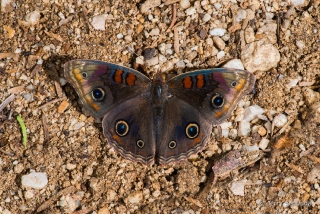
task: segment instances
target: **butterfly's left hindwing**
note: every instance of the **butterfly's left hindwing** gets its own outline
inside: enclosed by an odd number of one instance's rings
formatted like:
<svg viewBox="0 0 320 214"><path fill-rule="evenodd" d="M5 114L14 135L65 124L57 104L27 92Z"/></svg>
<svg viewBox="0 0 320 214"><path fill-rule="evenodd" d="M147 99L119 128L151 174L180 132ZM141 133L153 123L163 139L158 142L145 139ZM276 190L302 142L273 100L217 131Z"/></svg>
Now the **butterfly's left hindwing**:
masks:
<svg viewBox="0 0 320 214"><path fill-rule="evenodd" d="M129 68L110 63L93 60L74 60L67 62L64 66L66 80L71 83L77 92L83 105L90 113L93 117L100 118L104 116L110 109L123 102L134 97L147 92L150 86L151 82L149 78L139 72Z"/></svg>
<svg viewBox="0 0 320 214"><path fill-rule="evenodd" d="M218 125L220 124L230 117L237 104L243 96L250 92L253 88L255 80L255 76L249 72L242 70L219 68L217 69L209 69L196 71L179 75L168 81L169 93L178 98L186 102L198 111L213 125Z"/></svg>

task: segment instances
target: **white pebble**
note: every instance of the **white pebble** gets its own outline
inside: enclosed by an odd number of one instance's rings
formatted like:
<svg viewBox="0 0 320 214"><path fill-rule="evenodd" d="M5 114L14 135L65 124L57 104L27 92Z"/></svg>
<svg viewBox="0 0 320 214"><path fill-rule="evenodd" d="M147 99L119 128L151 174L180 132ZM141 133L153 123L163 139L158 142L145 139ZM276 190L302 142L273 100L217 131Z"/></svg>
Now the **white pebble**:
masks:
<svg viewBox="0 0 320 214"><path fill-rule="evenodd" d="M277 66L277 65L280 60L280 54L278 49L272 44L266 44L265 45L263 41L256 41L258 42L253 42L247 45L244 49L241 54L241 59L246 69L251 72L260 71L267 71Z"/></svg>
<svg viewBox="0 0 320 214"><path fill-rule="evenodd" d="M135 193L131 193L128 197L127 199L129 203L134 204L140 203L141 200L142 202L143 197L143 193L141 192L133 192Z"/></svg>
<svg viewBox="0 0 320 214"><path fill-rule="evenodd" d="M13 9L13 0L1 0L1 12L5 13L6 12L10 12L10 9Z"/></svg>
<svg viewBox="0 0 320 214"><path fill-rule="evenodd" d="M246 151L247 152L252 152L260 150L259 149L258 145L256 144L255 144L251 146L245 145L243 145L242 149Z"/></svg>
<svg viewBox="0 0 320 214"><path fill-rule="evenodd" d="M246 14L247 16L246 11L247 10L239 9L236 17L236 22L239 22L243 20L244 19L246 19Z"/></svg>
<svg viewBox="0 0 320 214"><path fill-rule="evenodd" d="M247 180L245 179L241 181L237 181L233 182L230 188L230 189L234 195L244 196L244 188L247 182Z"/></svg>
<svg viewBox="0 0 320 214"><path fill-rule="evenodd" d="M214 6L216 9L216 10L220 10L222 6L220 3L215 3Z"/></svg>
<svg viewBox="0 0 320 214"><path fill-rule="evenodd" d="M296 6L303 6L308 2L310 1L304 0L290 0L293 5Z"/></svg>
<svg viewBox="0 0 320 214"><path fill-rule="evenodd" d="M220 124L220 127L223 129L227 129L231 127L232 126L232 122L222 122L224 123Z"/></svg>
<svg viewBox="0 0 320 214"><path fill-rule="evenodd" d="M238 135L238 133L237 129L231 129L229 132L229 137L232 139L236 139Z"/></svg>
<svg viewBox="0 0 320 214"><path fill-rule="evenodd" d="M268 121L264 124L265 129L266 128L269 134L270 133L271 133L272 124Z"/></svg>
<svg viewBox="0 0 320 214"><path fill-rule="evenodd" d="M210 35L215 36L220 36L220 37L224 35L226 33L226 29L220 28L215 28L209 31Z"/></svg>
<svg viewBox="0 0 320 214"><path fill-rule="evenodd" d="M177 68L185 68L186 66L184 61L181 60L176 63Z"/></svg>
<svg viewBox="0 0 320 214"><path fill-rule="evenodd" d="M240 59L233 59L227 62L227 63L222 66L222 67L226 68L239 69L244 70L244 67Z"/></svg>
<svg viewBox="0 0 320 214"><path fill-rule="evenodd" d="M143 65L144 63L144 57L142 56L140 56L136 58L136 63L139 64Z"/></svg>
<svg viewBox="0 0 320 214"><path fill-rule="evenodd" d="M160 63L164 63L168 60L167 59L164 55L160 54L159 55L159 61Z"/></svg>
<svg viewBox="0 0 320 214"><path fill-rule="evenodd" d="M36 189L41 189L45 187L48 183L47 173L37 172L31 172L31 173L27 175L23 175L21 179L22 186L25 187L30 187Z"/></svg>
<svg viewBox="0 0 320 214"><path fill-rule="evenodd" d="M203 17L203 21L206 22L208 22L211 18L212 17L208 14L205 14Z"/></svg>
<svg viewBox="0 0 320 214"><path fill-rule="evenodd" d="M280 114L275 117L274 118L273 122L276 127L280 127L284 126L287 122L287 118L286 115L282 114Z"/></svg>
<svg viewBox="0 0 320 214"><path fill-rule="evenodd" d="M250 121L251 121L257 117L257 116L262 114L266 111L264 109L257 105L253 105L248 107L246 107L244 112L244 116L243 120Z"/></svg>
<svg viewBox="0 0 320 214"><path fill-rule="evenodd" d="M196 13L196 9L193 7L191 7L186 10L186 14L189 16L195 14Z"/></svg>
<svg viewBox="0 0 320 214"><path fill-rule="evenodd" d="M298 40L297 42L296 40L296 44L299 49L303 49L305 45L303 41Z"/></svg>
<svg viewBox="0 0 320 214"><path fill-rule="evenodd" d="M120 34L117 34L117 38L120 39L122 39L124 37L122 33L118 33Z"/></svg>
<svg viewBox="0 0 320 214"><path fill-rule="evenodd" d="M225 52L223 51L219 51L217 54L217 59L220 59L224 57L225 56Z"/></svg>
<svg viewBox="0 0 320 214"><path fill-rule="evenodd" d="M238 135L239 136L247 136L250 132L251 128L250 127L250 122L245 120L243 120L239 122Z"/></svg>
<svg viewBox="0 0 320 214"><path fill-rule="evenodd" d="M262 148L260 149L265 150L267 148L270 141L271 140L265 139L267 138L262 138L260 142L259 143L259 148Z"/></svg>
<svg viewBox="0 0 320 214"><path fill-rule="evenodd" d="M40 19L40 12L38 11L35 11L28 13L25 18L25 19L27 23L27 24L32 25L34 25L38 23Z"/></svg>
<svg viewBox="0 0 320 214"><path fill-rule="evenodd" d="M26 200L28 200L34 197L34 193L33 190L27 190L26 192L25 190L24 196Z"/></svg>
<svg viewBox="0 0 320 214"><path fill-rule="evenodd" d="M181 0L180 2L180 6L182 9L186 9L190 7L190 1L188 0Z"/></svg>
<svg viewBox="0 0 320 214"><path fill-rule="evenodd" d="M156 56L152 58L151 59L146 61L149 66L151 66L159 64L159 58L160 57Z"/></svg>
<svg viewBox="0 0 320 214"><path fill-rule="evenodd" d="M141 6L141 13L145 13L149 11L148 10L152 8L157 7L161 4L161 0L146 0Z"/></svg>
<svg viewBox="0 0 320 214"><path fill-rule="evenodd" d="M306 151L306 150L305 146L301 143L300 142L299 147L302 151Z"/></svg>
<svg viewBox="0 0 320 214"><path fill-rule="evenodd" d="M101 15L95 16L92 18L92 22L91 23L95 30L100 30L105 31L105 20L107 19L108 15L109 14L105 14Z"/></svg>
<svg viewBox="0 0 320 214"><path fill-rule="evenodd" d="M150 36L158 36L160 32L160 29L158 28L154 28L156 29L152 29L149 33Z"/></svg>

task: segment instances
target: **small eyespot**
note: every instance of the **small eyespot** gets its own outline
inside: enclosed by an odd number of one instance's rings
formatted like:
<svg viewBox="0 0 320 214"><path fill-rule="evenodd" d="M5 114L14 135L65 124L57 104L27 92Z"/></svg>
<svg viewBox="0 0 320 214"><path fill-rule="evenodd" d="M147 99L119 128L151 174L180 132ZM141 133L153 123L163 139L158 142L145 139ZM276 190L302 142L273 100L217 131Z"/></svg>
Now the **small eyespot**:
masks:
<svg viewBox="0 0 320 214"><path fill-rule="evenodd" d="M101 88L97 88L92 91L92 96L94 100L99 101L103 100L105 96L105 91Z"/></svg>
<svg viewBox="0 0 320 214"><path fill-rule="evenodd" d="M217 94L216 94L214 95L213 95L211 99L211 103L214 108L219 108L223 106L224 104L224 99L221 95Z"/></svg>
<svg viewBox="0 0 320 214"><path fill-rule="evenodd" d="M173 140L169 142L168 146L170 149L174 149L177 145L176 141L173 141Z"/></svg>
<svg viewBox="0 0 320 214"><path fill-rule="evenodd" d="M191 139L196 138L199 134L199 125L195 123L189 123L187 126L185 131L188 138Z"/></svg>
<svg viewBox="0 0 320 214"><path fill-rule="evenodd" d="M120 121L116 122L115 126L115 130L118 136L119 135L121 137L125 136L128 132L129 131L129 127L128 123L123 120L118 120Z"/></svg>
<svg viewBox="0 0 320 214"><path fill-rule="evenodd" d="M87 73L83 72L82 75L83 78L86 78L87 77Z"/></svg>
<svg viewBox="0 0 320 214"><path fill-rule="evenodd" d="M234 87L237 85L237 82L235 81L231 83L231 86Z"/></svg>
<svg viewBox="0 0 320 214"><path fill-rule="evenodd" d="M145 144L144 141L140 140L137 140L136 144L139 148L143 148Z"/></svg>

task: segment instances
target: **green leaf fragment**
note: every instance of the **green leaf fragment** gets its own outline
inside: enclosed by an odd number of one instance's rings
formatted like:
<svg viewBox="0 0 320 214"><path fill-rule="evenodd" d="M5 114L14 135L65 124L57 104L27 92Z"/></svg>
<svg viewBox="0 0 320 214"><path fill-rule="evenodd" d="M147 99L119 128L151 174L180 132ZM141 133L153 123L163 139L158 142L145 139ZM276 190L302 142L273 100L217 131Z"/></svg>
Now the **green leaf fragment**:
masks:
<svg viewBox="0 0 320 214"><path fill-rule="evenodd" d="M26 147L27 140L27 136L26 127L23 120L22 119L20 115L17 116L17 121L18 121L21 128L22 134L22 138L24 147Z"/></svg>

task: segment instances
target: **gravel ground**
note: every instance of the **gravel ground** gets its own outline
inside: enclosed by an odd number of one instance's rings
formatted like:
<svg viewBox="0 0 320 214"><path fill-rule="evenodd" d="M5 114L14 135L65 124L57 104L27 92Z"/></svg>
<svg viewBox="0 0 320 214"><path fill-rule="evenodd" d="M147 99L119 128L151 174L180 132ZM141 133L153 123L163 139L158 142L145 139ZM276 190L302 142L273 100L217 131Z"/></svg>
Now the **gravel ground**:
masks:
<svg viewBox="0 0 320 214"><path fill-rule="evenodd" d="M0 168L0 213L138 213L320 213L320 62L320 0L283 1L267 0L235 1L210 0L194 1L190 0L76 1L57 0L52 3L48 0L24 1L2 0L0 18L0 104ZM243 68L255 74L257 79L254 92L244 97L228 121L213 129L212 138L203 151L185 161L165 166L145 166L124 159L110 148L102 134L101 121L85 114L74 90L63 78L63 64L72 59L97 59L132 67L133 62L143 63L146 74L151 77L158 69L171 76L198 69L226 66ZM231 151L244 149L263 152L263 156L247 162L247 157L230 161L225 155ZM26 127L27 138L25 147L21 127L16 118L20 115ZM220 164L226 166L222 176L218 173ZM214 176L220 177L213 185Z"/></svg>

